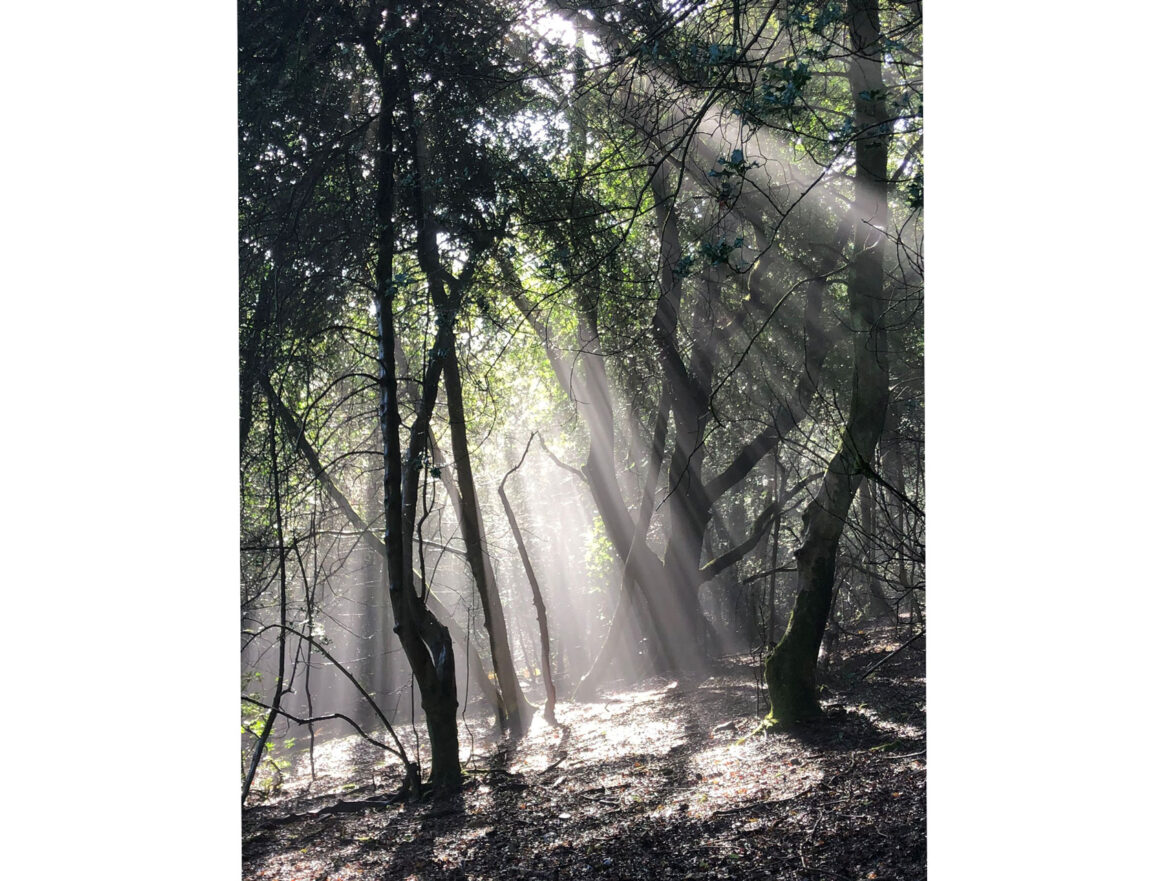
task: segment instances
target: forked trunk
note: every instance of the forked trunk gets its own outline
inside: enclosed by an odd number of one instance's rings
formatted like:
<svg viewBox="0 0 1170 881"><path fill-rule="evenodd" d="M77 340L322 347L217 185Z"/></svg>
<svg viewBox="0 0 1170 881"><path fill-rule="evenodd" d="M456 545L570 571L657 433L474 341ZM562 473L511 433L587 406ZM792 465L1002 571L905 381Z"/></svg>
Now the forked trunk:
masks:
<svg viewBox="0 0 1170 881"><path fill-rule="evenodd" d="M376 292L374 297L379 361L379 423L382 437L384 542L394 627L419 687L431 748L431 784L438 790L456 788L461 782L457 727L457 694L453 648L449 631L426 606L414 587L411 554L421 465L445 353L454 350L454 308L435 281L434 255L420 252L420 260L428 271L432 300L438 311L438 332L430 352L404 461L399 433L402 422L396 381L394 307L395 210L397 197L392 149L400 133L393 112L400 100L399 74L388 62L385 48L370 34L365 42L365 51L379 78L380 103L375 150L377 236L375 271ZM433 242L433 233L419 235L419 251ZM423 201L417 174L414 185L416 203ZM412 135L413 115L409 99L406 104Z"/></svg>

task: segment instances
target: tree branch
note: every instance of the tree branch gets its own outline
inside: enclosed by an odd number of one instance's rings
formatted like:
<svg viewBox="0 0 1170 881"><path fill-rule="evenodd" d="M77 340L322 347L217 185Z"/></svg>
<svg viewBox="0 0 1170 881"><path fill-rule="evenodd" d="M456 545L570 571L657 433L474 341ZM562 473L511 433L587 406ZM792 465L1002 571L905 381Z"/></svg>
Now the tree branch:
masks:
<svg viewBox="0 0 1170 881"><path fill-rule="evenodd" d="M699 571L700 583L710 580L748 555L765 535L780 512L780 502L774 501L763 509L757 517L747 539L735 547L702 566Z"/></svg>

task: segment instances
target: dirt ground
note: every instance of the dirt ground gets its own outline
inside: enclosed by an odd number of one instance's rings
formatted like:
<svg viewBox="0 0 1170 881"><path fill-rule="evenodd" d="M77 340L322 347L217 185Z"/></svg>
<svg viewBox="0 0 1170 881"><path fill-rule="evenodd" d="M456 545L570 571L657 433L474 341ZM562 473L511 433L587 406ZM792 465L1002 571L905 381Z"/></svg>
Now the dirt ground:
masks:
<svg viewBox="0 0 1170 881"><path fill-rule="evenodd" d="M463 726L467 783L453 796L406 803L396 795L402 776L399 762L357 736L334 739L315 748L316 780L310 775L307 751L297 755L278 792L250 799L243 821L243 878L287 881L555 879L921 879L926 877L925 640L917 640L891 656L913 633L885 630L845 636L829 671L822 676L825 717L793 733L749 737L766 708L760 688L758 658L732 658L707 680L647 680L587 703L559 702L556 727L537 716L527 737L518 744L500 740L483 720Z"/></svg>

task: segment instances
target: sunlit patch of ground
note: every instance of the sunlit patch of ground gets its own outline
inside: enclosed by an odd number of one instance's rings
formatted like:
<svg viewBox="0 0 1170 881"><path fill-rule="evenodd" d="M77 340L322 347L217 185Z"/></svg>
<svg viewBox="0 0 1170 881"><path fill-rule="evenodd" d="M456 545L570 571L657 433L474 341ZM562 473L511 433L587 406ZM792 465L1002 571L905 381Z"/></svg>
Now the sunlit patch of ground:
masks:
<svg viewBox="0 0 1170 881"><path fill-rule="evenodd" d="M669 686L660 689L622 693L594 703L563 702L557 705L557 726L550 725L540 717L535 718L531 729L519 748L509 770L513 773L540 772L563 755L561 764L565 770L584 765L593 765L626 755L662 755L682 743L683 724L666 707L665 696L670 690Z"/></svg>
<svg viewBox="0 0 1170 881"><path fill-rule="evenodd" d="M891 721L885 718L875 710L864 704L856 707L853 711L864 717L877 729L896 739L908 741L921 739L925 737L925 731L924 727L903 722Z"/></svg>
<svg viewBox="0 0 1170 881"><path fill-rule="evenodd" d="M757 737L741 742L735 741L710 747L695 754L687 762L694 775L695 782L679 799L692 805L692 811L700 815L708 815L714 811L735 808L747 803L761 800L780 801L794 797L822 780L825 774L819 762L794 756L774 738Z"/></svg>
<svg viewBox="0 0 1170 881"><path fill-rule="evenodd" d="M244 877L325 881L366 878L472 881L507 878L784 878L833 877L920 878L924 871L925 777L922 653L905 652L864 680L860 674L900 642L872 640L846 652L839 672L826 679L827 719L798 734L748 737L758 719L757 671L747 658L729 663L720 674L701 681L652 680L589 702L558 704L556 726L544 722L537 708L529 734L519 743L502 739L488 717L460 723L468 780L457 797L328 814L313 813L345 802L392 795L402 779L399 764L374 746L349 736L317 745L318 781L308 790L307 756L301 755L280 796L245 814ZM398 733L414 751L414 734L408 726ZM426 733L420 728L424 767Z"/></svg>
<svg viewBox="0 0 1170 881"><path fill-rule="evenodd" d="M277 805L289 803L305 796L318 796L397 786L402 778L402 763L392 754L381 749L356 735L327 739L317 738L310 761L308 736L300 737L295 749L274 751L272 756L284 766L277 774L270 766L261 768L263 786L249 798L249 804Z"/></svg>
<svg viewBox="0 0 1170 881"><path fill-rule="evenodd" d="M503 757L502 773L519 777L556 772L554 800L584 795L583 814L590 815L616 805L640 807L662 817L685 811L698 818L742 804L745 799L787 799L814 785L824 776L817 763L790 756L791 745L782 738L740 738L751 726L734 694L726 693L729 685L747 694L743 681L714 677L681 690L675 681L657 687L609 694L593 702L558 702L556 726L548 723L536 711L528 734L519 744L502 739L489 717L462 721L463 762L473 776ZM316 778L312 777L307 747L292 756L293 766L285 771L283 786L265 802L274 805L307 795L355 797L393 789L401 782L402 766L397 758L355 735L318 743L314 751ZM472 813L490 809L494 788L483 783L465 793L467 809ZM400 732L413 756L416 743L410 731ZM424 740L419 741L424 767L428 756ZM900 733L914 736L908 727Z"/></svg>

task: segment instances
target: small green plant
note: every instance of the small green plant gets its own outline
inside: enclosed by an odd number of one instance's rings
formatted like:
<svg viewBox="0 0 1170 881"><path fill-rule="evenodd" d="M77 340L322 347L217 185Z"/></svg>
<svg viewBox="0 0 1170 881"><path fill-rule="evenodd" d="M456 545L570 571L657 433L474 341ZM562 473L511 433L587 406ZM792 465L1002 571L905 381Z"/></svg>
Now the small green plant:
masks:
<svg viewBox="0 0 1170 881"><path fill-rule="evenodd" d="M243 737L241 749L241 780L245 779L253 758L257 741L263 736L267 717L265 709L248 701L241 701L241 733ZM279 792L283 784L286 772L291 768L291 763L288 759L274 755L272 741L270 737L264 744L264 754L258 766L252 789L267 798ZM287 738L284 742L285 749L290 748L295 744L295 738ZM244 679L245 688L252 676Z"/></svg>

